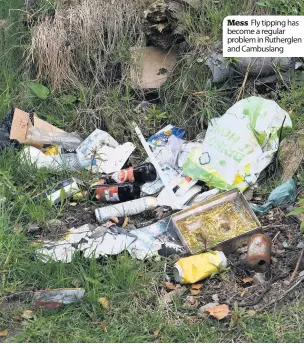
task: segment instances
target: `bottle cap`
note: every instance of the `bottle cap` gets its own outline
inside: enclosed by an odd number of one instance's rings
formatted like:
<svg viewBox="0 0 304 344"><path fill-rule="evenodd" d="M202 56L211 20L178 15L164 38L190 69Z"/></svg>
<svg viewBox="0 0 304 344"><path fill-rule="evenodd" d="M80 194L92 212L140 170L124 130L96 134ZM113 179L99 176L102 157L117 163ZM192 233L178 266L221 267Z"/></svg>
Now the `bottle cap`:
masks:
<svg viewBox="0 0 304 344"><path fill-rule="evenodd" d="M180 283L182 281L183 277L183 273L181 267L177 264L175 264L173 268L173 275L176 282Z"/></svg>
<svg viewBox="0 0 304 344"><path fill-rule="evenodd" d="M222 251L218 251L219 256L221 260L223 267L225 267L226 269L228 262L227 264L227 259L225 255Z"/></svg>

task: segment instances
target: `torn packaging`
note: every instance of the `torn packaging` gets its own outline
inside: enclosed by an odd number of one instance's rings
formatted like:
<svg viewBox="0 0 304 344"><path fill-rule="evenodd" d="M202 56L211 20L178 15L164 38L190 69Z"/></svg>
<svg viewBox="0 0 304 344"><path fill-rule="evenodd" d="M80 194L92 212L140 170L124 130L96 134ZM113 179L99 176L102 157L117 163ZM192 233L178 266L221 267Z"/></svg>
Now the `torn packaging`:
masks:
<svg viewBox="0 0 304 344"><path fill-rule="evenodd" d="M157 255L160 249L164 255L171 253L184 253L183 246L180 246L175 236L173 227L170 228L170 219L167 218L149 226L128 232L121 227L113 226L109 227L105 226L94 228L90 225L85 225L79 228L70 230L64 238L58 241L45 243L43 247L37 250L37 253L45 263L50 259L69 263L72 259L73 253L80 250L86 258L119 254L126 249L132 257L139 259L144 259Z"/></svg>
<svg viewBox="0 0 304 344"><path fill-rule="evenodd" d="M94 172L99 172L109 174L116 172L122 169L123 166L135 148L134 144L130 142L127 142L121 145L119 145L117 141L106 132L98 129L97 129L87 137L77 149L77 153L81 164L84 168L90 169Z"/></svg>

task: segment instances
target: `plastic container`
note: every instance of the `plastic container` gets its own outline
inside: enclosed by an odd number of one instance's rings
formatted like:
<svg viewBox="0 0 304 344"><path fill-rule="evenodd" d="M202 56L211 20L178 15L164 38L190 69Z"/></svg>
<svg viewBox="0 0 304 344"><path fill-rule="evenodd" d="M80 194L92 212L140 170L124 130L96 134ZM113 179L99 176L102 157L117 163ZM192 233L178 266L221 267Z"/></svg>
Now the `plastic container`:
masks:
<svg viewBox="0 0 304 344"><path fill-rule="evenodd" d="M227 259L222 251L217 251L211 252L212 251L180 259L174 266L173 271L174 278L178 283L185 284L195 283L201 280L205 279L209 277L214 273L218 272L220 266L225 267L227 266Z"/></svg>

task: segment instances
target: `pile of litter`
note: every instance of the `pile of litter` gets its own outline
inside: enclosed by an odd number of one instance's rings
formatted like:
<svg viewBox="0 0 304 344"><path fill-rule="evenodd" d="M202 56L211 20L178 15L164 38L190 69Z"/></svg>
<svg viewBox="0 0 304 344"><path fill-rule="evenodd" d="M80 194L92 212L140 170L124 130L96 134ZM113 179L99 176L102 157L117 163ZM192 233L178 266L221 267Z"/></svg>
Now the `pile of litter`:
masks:
<svg viewBox="0 0 304 344"><path fill-rule="evenodd" d="M185 290L179 285L196 283L205 280L199 289L192 288L188 305L200 307L211 314L216 314L214 307L231 306L236 300L242 307L260 307L265 295L271 295L272 286L280 281L280 298L285 297L304 278L301 274L303 251L297 222L286 217L282 209L297 202L297 187L291 175L282 179L283 183L272 192L264 205L249 203L245 191L257 187L258 178L277 155L283 130L292 127L290 116L273 101L257 97L251 97L239 101L224 114L210 123L205 136L191 142L183 139L185 131L172 125L168 125L148 139L144 138L139 127L134 122L134 130L147 154L147 159L137 166L130 166L128 161L136 146L131 142L119 143L107 132L97 129L84 139L76 133L68 133L42 120L35 113L27 113L18 109L11 110L1 128L1 148L21 149L21 162L56 171L61 170L70 170L70 178L53 187L45 196L54 207L65 201L73 202L74 209L65 215L64 226L54 235L49 226L49 237L40 236L36 257L47 264L51 261L71 262L75 252L80 252L87 259L116 255L126 250L133 258L143 260L163 256L171 256L175 262L167 273L169 279L176 282L175 289ZM86 169L97 177L90 185L75 177L75 171ZM80 209L81 220L75 220L76 209ZM289 262L293 259L299 260L295 267ZM279 224L274 223L278 212L280 216ZM159 215L150 217L151 211ZM212 301L210 308L204 306ZM83 219L83 212L89 215ZM228 279L220 279L223 274ZM199 292L204 284L204 292Z"/></svg>

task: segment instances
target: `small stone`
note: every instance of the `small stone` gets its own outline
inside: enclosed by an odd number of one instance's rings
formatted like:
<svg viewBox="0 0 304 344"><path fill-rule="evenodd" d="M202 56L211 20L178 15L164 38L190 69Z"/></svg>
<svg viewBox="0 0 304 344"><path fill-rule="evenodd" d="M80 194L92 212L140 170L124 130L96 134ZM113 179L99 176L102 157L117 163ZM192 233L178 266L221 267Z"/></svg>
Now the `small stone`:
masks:
<svg viewBox="0 0 304 344"><path fill-rule="evenodd" d="M299 242L297 246L297 248L301 248L300 249L304 248L304 242Z"/></svg>
<svg viewBox="0 0 304 344"><path fill-rule="evenodd" d="M262 273L255 273L255 275L253 277L253 283L256 284L264 284L266 282L265 275Z"/></svg>
<svg viewBox="0 0 304 344"><path fill-rule="evenodd" d="M214 294L213 293L212 298L213 301L218 303L219 302L219 298L218 294Z"/></svg>
<svg viewBox="0 0 304 344"><path fill-rule="evenodd" d="M282 245L284 248L288 248L290 246L288 241L284 241L282 244Z"/></svg>

